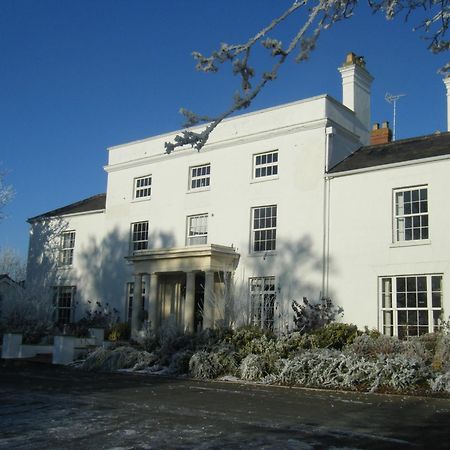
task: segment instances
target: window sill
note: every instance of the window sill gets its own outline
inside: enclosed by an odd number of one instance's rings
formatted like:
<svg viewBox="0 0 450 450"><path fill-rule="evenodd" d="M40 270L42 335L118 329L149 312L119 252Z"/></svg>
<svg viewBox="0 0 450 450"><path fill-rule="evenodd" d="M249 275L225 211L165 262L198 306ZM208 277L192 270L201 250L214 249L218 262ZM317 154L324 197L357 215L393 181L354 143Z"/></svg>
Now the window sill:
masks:
<svg viewBox="0 0 450 450"><path fill-rule="evenodd" d="M429 239L425 239L427 240L406 241L396 242L391 244L390 247L391 248L413 247L418 246L427 245L431 245L431 240Z"/></svg>
<svg viewBox="0 0 450 450"><path fill-rule="evenodd" d="M250 184L256 184L258 183L271 181L278 180L279 178L278 174L277 176L269 176L258 178L253 178L250 182Z"/></svg>
<svg viewBox="0 0 450 450"><path fill-rule="evenodd" d="M185 193L188 194L193 194L201 192L206 192L211 190L210 186L205 188L198 188L193 190L189 190Z"/></svg>
<svg viewBox="0 0 450 450"><path fill-rule="evenodd" d="M275 251L268 251L266 252L263 251L259 252L251 252L247 255L250 257L261 257L264 259L271 257L277 256L277 252Z"/></svg>
<svg viewBox="0 0 450 450"><path fill-rule="evenodd" d="M57 270L63 271L72 269L73 265L72 264L70 265L64 265L58 266Z"/></svg>
<svg viewBox="0 0 450 450"><path fill-rule="evenodd" d="M150 196L151 197L147 197L136 199L131 200L130 204L131 203L138 203L147 201L151 200L152 197Z"/></svg>

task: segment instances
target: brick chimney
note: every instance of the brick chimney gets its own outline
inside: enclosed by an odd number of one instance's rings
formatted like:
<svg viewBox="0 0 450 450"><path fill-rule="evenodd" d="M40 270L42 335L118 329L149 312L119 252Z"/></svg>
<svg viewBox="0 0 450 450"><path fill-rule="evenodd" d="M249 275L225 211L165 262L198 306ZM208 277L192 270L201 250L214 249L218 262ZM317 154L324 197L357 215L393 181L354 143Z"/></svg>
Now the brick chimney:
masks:
<svg viewBox="0 0 450 450"><path fill-rule="evenodd" d="M360 138L364 144L368 144L371 124L371 113L370 109L371 99L371 85L373 78L365 67L364 57L355 55L355 53L351 52L347 54L346 59L342 66L338 69L341 74L342 78L343 99L342 101L345 106L354 111L357 118L365 129L367 133Z"/></svg>
<svg viewBox="0 0 450 450"><path fill-rule="evenodd" d="M389 127L389 122L385 121L380 127L379 123L374 123L371 133L370 140L370 145L386 144L392 141L392 131Z"/></svg>

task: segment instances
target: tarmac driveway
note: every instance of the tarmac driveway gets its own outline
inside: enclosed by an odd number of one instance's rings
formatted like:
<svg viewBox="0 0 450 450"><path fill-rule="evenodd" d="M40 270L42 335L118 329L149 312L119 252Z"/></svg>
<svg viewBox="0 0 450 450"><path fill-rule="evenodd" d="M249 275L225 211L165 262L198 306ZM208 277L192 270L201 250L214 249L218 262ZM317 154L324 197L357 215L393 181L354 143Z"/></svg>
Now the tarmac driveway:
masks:
<svg viewBox="0 0 450 450"><path fill-rule="evenodd" d="M450 400L386 395L345 393L218 382L201 382L189 380L161 378L131 374L101 374L81 372L53 366L9 363L0 367L0 449L255 449L338 449L359 448L363 449L450 448Z"/></svg>

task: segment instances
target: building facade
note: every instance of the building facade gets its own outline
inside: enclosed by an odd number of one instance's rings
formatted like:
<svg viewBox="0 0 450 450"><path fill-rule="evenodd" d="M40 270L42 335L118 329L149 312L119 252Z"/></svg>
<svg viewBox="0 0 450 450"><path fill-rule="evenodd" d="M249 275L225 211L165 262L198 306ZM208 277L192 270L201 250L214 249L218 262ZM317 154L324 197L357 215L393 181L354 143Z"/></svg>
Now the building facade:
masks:
<svg viewBox="0 0 450 450"><path fill-rule="evenodd" d="M106 171L108 175L107 193L32 218L27 282L44 284L52 291L61 323L79 319L92 304L99 303L114 308L121 320L129 320L136 335L146 320L156 329L170 319L189 332L230 322L234 325L249 323L284 331L292 325L291 301L295 299L329 297L344 308L344 321L401 336L432 331L443 311L450 308L442 287L447 285L450 243L444 238L448 214L440 205L447 193L445 174L449 167L450 139L447 133L434 137L432 155L416 143L389 143L382 126L371 134L378 137L379 145L370 145L370 87L372 80L362 59L350 53L341 68L343 103L324 95L228 119L218 127L200 153L186 147L165 155L164 142L174 139L176 132L110 148ZM403 158L391 159L394 144Z"/></svg>

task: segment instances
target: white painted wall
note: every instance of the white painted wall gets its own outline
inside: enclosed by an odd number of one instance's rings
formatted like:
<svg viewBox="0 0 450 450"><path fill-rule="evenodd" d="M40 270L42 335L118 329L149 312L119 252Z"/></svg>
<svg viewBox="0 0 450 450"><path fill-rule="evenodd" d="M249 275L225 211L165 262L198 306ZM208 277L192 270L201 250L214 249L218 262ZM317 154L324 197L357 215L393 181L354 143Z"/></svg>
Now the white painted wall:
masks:
<svg viewBox="0 0 450 450"><path fill-rule="evenodd" d="M450 192L448 177L450 169L450 159L410 164L378 170L364 171L330 179L331 200L330 217L330 276L329 280L330 296L343 306L345 311L345 321L372 328L378 328L379 319L378 290L378 277L386 276L416 275L442 273L444 290L443 301L444 313L446 318L450 310L450 298L447 294L450 283L450 252L448 199ZM430 241L418 241L405 245L393 243L393 189L428 185L430 234Z"/></svg>

